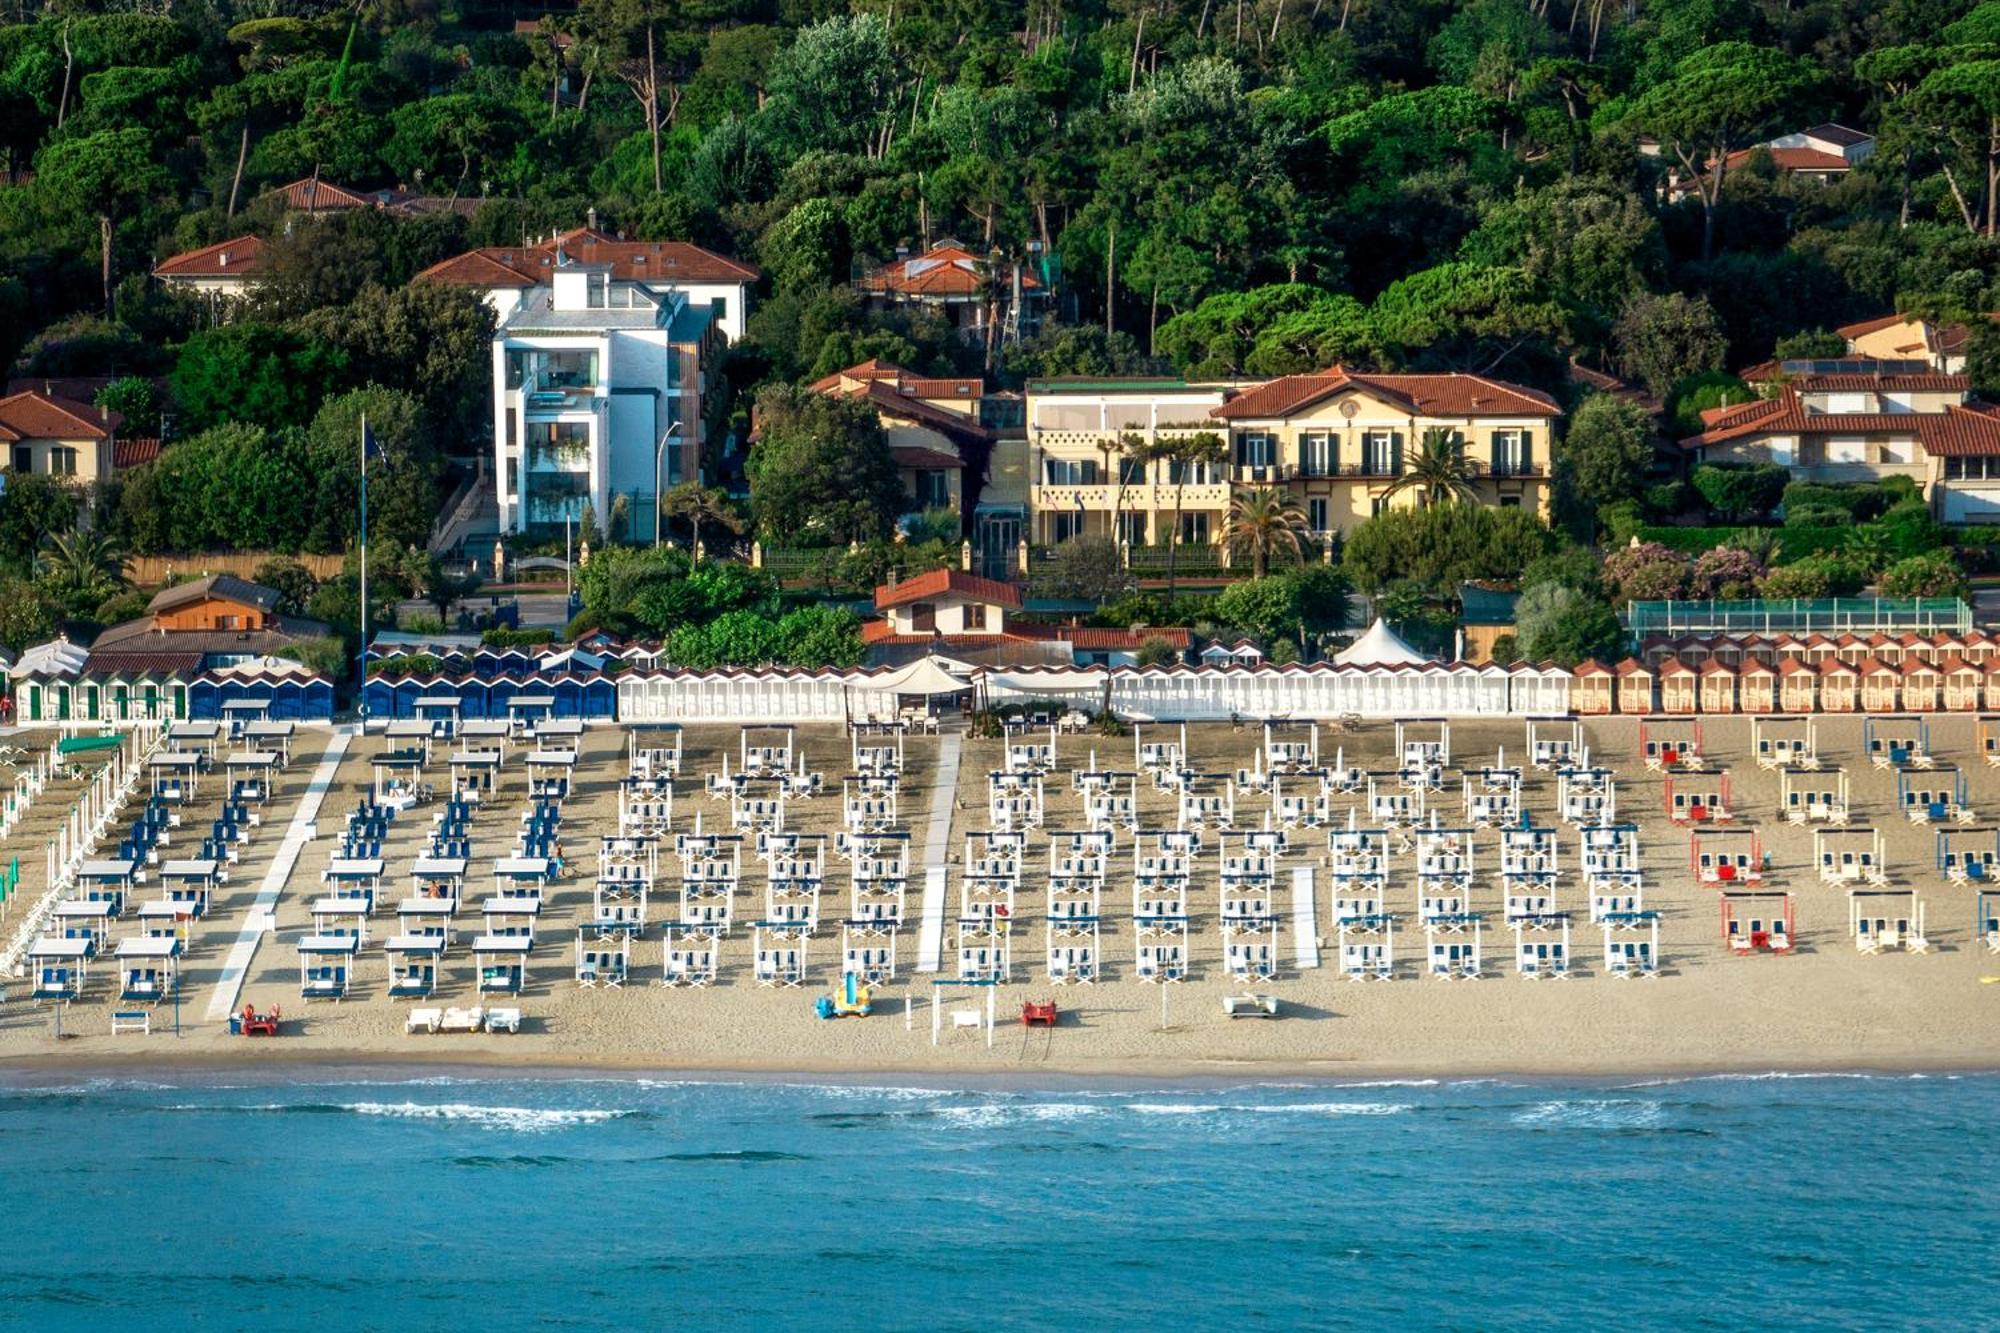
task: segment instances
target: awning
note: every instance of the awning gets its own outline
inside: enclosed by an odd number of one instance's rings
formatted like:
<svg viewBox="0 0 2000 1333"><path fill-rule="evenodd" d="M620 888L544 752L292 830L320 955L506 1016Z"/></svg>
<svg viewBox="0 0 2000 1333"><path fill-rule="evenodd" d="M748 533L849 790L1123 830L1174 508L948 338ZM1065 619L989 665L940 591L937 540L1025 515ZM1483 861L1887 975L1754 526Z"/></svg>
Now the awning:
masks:
<svg viewBox="0 0 2000 1333"><path fill-rule="evenodd" d="M936 696L961 693L972 688L968 677L971 669L964 664L934 655L928 655L892 672L860 682L858 687L869 690L904 695Z"/></svg>
<svg viewBox="0 0 2000 1333"><path fill-rule="evenodd" d="M1432 660L1414 649L1378 618L1356 642L1334 656L1334 662L1339 665L1364 666L1386 665L1391 666L1419 665Z"/></svg>

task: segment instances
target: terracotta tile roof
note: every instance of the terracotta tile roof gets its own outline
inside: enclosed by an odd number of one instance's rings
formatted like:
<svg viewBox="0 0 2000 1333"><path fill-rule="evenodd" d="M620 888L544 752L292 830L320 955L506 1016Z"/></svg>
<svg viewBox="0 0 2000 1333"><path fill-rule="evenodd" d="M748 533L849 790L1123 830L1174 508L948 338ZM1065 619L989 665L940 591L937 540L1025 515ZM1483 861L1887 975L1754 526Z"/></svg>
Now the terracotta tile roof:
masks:
<svg viewBox="0 0 2000 1333"><path fill-rule="evenodd" d="M933 645L941 647L973 648L988 647L1008 643L1043 643L1056 641L1059 636L1050 626L1020 626L1001 631L948 634L922 633L898 634L888 621L870 619L861 626L861 639L865 646L892 646Z"/></svg>
<svg viewBox="0 0 2000 1333"><path fill-rule="evenodd" d="M211 597L229 600L267 612L274 611L280 596L277 590L225 573L217 573L163 589L150 600L147 607L148 613L155 614Z"/></svg>
<svg viewBox="0 0 2000 1333"><path fill-rule="evenodd" d="M1242 392L1209 412L1219 419L1261 419L1285 417L1349 387L1386 399L1418 415L1449 417L1505 416L1554 417L1560 411L1552 398L1538 391L1500 381L1460 373L1391 375L1352 373L1336 365L1327 371L1281 377Z"/></svg>
<svg viewBox="0 0 2000 1333"><path fill-rule="evenodd" d="M1892 313L1857 322L1837 327L1835 332L1850 342L1866 335L1902 324L1915 322L1908 317L1898 313Z"/></svg>
<svg viewBox="0 0 2000 1333"><path fill-rule="evenodd" d="M86 659L82 669L83 674L98 676L124 676L191 677L200 667L205 653L198 651L157 651L101 652L93 650Z"/></svg>
<svg viewBox="0 0 2000 1333"><path fill-rule="evenodd" d="M1020 593L1013 585L956 570L938 569L911 578L894 585L881 585L875 591L874 600L877 610L885 610L929 597L956 595L1010 609L1019 609L1022 604Z"/></svg>
<svg viewBox="0 0 2000 1333"><path fill-rule="evenodd" d="M155 277L202 278L219 278L255 275L262 270L264 243L255 235L244 235L171 256L157 264L153 270Z"/></svg>
<svg viewBox="0 0 2000 1333"><path fill-rule="evenodd" d="M113 453L113 466L115 470L128 469L157 459L163 443L157 438L121 439L114 440Z"/></svg>
<svg viewBox="0 0 2000 1333"><path fill-rule="evenodd" d="M1648 674L1652 674L1652 669L1639 659L1628 657L1620 662L1614 670L1614 674L1623 677Z"/></svg>
<svg viewBox="0 0 2000 1333"><path fill-rule="evenodd" d="M1808 412L1794 387L1788 385L1776 398L1703 413L1707 429L1680 442L1684 448L1694 448L1762 434L1845 435L1878 434L1916 437L1929 453L1945 456L2000 454L2000 410L1981 404L1968 406L1950 405L1942 413L1875 413L1833 414Z"/></svg>
<svg viewBox="0 0 2000 1333"><path fill-rule="evenodd" d="M956 456L921 446L892 446L891 451L894 460L899 467L923 470L961 470L966 465Z"/></svg>
<svg viewBox="0 0 2000 1333"><path fill-rule="evenodd" d="M1964 456L2000 455L2000 409L1984 403L1950 407L1941 417L1927 418L1927 427L1921 434L1925 449L1932 455L1947 457Z"/></svg>
<svg viewBox="0 0 2000 1333"><path fill-rule="evenodd" d="M1593 676L1608 676L1613 674L1611 668L1595 659L1585 659L1576 666L1573 673L1576 677Z"/></svg>
<svg viewBox="0 0 2000 1333"><path fill-rule="evenodd" d="M1770 147L1760 146L1728 153L1728 165L1732 168L1741 166L1759 151L1768 151L1776 168L1786 171L1850 171L1853 164L1839 154L1806 147Z"/></svg>
<svg viewBox="0 0 2000 1333"><path fill-rule="evenodd" d="M1108 651L1135 650L1149 640L1158 638L1178 650L1186 650L1192 642L1190 630L1180 627L1159 627L1136 630L1128 629L1088 627L1060 627L1055 636L1070 643L1077 649L1087 651Z"/></svg>
<svg viewBox="0 0 2000 1333"><path fill-rule="evenodd" d="M1793 386L1804 391L1967 392L1971 386L1965 375L1938 372L1904 373L1832 372L1794 377Z"/></svg>
<svg viewBox="0 0 2000 1333"><path fill-rule="evenodd" d="M1829 657L1821 661L1818 667L1818 673L1822 676L1845 675L1858 675L1860 671L1856 667L1839 658Z"/></svg>
<svg viewBox="0 0 2000 1333"><path fill-rule="evenodd" d="M956 245L940 245L920 254L885 264L864 275L856 284L863 292L947 298L974 296L984 291L989 263L970 251ZM1024 291L1038 291L1042 284L1024 269L1021 279Z"/></svg>
<svg viewBox="0 0 2000 1333"><path fill-rule="evenodd" d="M0 399L0 440L11 442L32 439L76 440L80 439L101 440L112 435L120 421L118 414L110 413L89 404L55 396L38 390L29 390Z"/></svg>
<svg viewBox="0 0 2000 1333"><path fill-rule="evenodd" d="M1736 668L1718 658L1712 658L1696 673L1702 676L1728 676L1733 677L1739 674Z"/></svg>
<svg viewBox="0 0 2000 1333"><path fill-rule="evenodd" d="M288 207L298 211L317 212L370 207L375 201L368 196L325 181L309 177L267 190L262 197L282 194Z"/></svg>
<svg viewBox="0 0 2000 1333"><path fill-rule="evenodd" d="M484 287L529 287L549 283L554 272L558 253L577 264L606 266L614 279L635 281L739 283L755 282L761 273L754 267L685 242L623 241L588 228L576 228L541 244L522 247L483 247L446 260L419 273L417 279Z"/></svg>

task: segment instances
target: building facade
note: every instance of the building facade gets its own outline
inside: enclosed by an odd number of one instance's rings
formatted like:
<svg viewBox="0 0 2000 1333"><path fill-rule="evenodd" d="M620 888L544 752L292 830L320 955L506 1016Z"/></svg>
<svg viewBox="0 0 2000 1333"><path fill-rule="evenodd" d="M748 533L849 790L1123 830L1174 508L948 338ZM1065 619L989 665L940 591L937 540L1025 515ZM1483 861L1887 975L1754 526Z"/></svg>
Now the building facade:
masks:
<svg viewBox="0 0 2000 1333"><path fill-rule="evenodd" d="M1029 380L1027 387L1027 474L1028 540L1038 545L1057 545L1078 537L1114 537L1132 545L1168 544L1178 501L1184 541L1204 543L1218 539L1231 495L1227 467L1220 461L1177 464L1163 458L1147 459L1146 452L1199 436L1220 441L1223 431L1209 415L1225 401L1226 387L1167 378Z"/></svg>
<svg viewBox="0 0 2000 1333"><path fill-rule="evenodd" d="M419 279L479 288L497 315L493 343L494 476L503 533L556 533L590 513L609 531L622 504L624 537L645 538L654 531L659 493L700 476L704 449L721 425L710 392L724 342L739 335L755 270L689 245L621 242L583 228L536 247L475 250L428 269Z"/></svg>
<svg viewBox="0 0 2000 1333"><path fill-rule="evenodd" d="M18 475L45 475L85 487L112 474L118 461L116 434L122 418L104 409L40 390L27 390L0 398L0 445L6 450L0 457L0 469Z"/></svg>

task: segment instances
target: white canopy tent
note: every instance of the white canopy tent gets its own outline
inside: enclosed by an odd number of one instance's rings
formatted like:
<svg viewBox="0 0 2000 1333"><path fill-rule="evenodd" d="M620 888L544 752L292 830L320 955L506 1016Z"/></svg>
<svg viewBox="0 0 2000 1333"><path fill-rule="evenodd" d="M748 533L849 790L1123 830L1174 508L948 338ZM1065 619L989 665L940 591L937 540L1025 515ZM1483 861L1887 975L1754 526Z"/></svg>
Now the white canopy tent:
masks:
<svg viewBox="0 0 2000 1333"><path fill-rule="evenodd" d="M1434 660L1418 652L1378 618L1357 641L1334 656L1334 664L1344 666L1402 666L1419 665Z"/></svg>

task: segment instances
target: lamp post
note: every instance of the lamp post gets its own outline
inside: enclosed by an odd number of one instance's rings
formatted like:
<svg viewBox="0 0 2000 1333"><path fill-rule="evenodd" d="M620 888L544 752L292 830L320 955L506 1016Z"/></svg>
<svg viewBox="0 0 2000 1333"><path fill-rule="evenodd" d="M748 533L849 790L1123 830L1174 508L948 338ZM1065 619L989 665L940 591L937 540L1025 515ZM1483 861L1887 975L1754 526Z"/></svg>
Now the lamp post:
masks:
<svg viewBox="0 0 2000 1333"><path fill-rule="evenodd" d="M655 547L662 543L663 523L663 457L668 442L682 433L682 422L677 418L661 437L656 447L655 464Z"/></svg>

